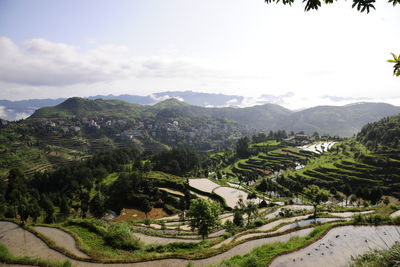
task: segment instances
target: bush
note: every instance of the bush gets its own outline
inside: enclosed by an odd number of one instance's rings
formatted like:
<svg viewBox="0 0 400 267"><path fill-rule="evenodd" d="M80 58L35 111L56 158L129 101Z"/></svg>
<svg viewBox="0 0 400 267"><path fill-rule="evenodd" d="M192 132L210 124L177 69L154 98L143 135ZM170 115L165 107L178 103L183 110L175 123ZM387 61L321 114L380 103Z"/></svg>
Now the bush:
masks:
<svg viewBox="0 0 400 267"><path fill-rule="evenodd" d="M263 219L259 218L254 221L254 226L256 227L260 227L265 224L265 221Z"/></svg>
<svg viewBox="0 0 400 267"><path fill-rule="evenodd" d="M354 223L357 224L364 224L366 221L366 219L364 215L360 214L357 214L353 216Z"/></svg>
<svg viewBox="0 0 400 267"><path fill-rule="evenodd" d="M389 216L386 216L378 214L373 214L375 215L368 216L367 215L366 220L369 224L370 223L377 225L385 223L391 222L391 218L390 220Z"/></svg>
<svg viewBox="0 0 400 267"><path fill-rule="evenodd" d="M284 208L283 207L279 213L279 216L284 217L292 217L294 214L292 210L290 209Z"/></svg>
<svg viewBox="0 0 400 267"><path fill-rule="evenodd" d="M400 225L400 216L397 216L393 218L392 219L393 224L398 225Z"/></svg>
<svg viewBox="0 0 400 267"><path fill-rule="evenodd" d="M237 232L238 228L232 221L228 220L227 220L224 225L224 227L228 233L231 233L233 235Z"/></svg>
<svg viewBox="0 0 400 267"><path fill-rule="evenodd" d="M146 249L147 252L156 252L160 253L173 252L177 252L183 250L191 250L199 248L201 248L202 244L201 243L193 242L174 242L164 245L149 245Z"/></svg>
<svg viewBox="0 0 400 267"><path fill-rule="evenodd" d="M103 235L106 233L107 225L104 221L97 219L69 219L63 224L66 225L76 225L87 228L88 229L93 232Z"/></svg>
<svg viewBox="0 0 400 267"><path fill-rule="evenodd" d="M106 243L110 246L114 248L126 249L135 250L141 249L143 245L137 237L133 236L133 235L128 225L124 222L116 222L118 223L113 223L108 226L107 232L104 236Z"/></svg>

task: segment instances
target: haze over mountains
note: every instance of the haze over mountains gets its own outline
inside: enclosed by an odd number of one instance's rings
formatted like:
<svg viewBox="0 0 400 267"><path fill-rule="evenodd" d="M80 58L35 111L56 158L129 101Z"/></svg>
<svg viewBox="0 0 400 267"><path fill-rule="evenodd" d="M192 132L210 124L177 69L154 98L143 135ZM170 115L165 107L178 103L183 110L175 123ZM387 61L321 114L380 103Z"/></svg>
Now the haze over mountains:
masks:
<svg viewBox="0 0 400 267"><path fill-rule="evenodd" d="M160 102L155 105L148 105L134 104L118 100L85 100L81 98L71 98L56 106L41 108L34 113L30 118L35 119L50 119L66 117L116 117L136 119L142 120L150 116L155 120L161 119L178 120L177 118L184 120L190 120L197 118L204 120L208 118L223 119L237 123L245 128L247 132L270 131L270 130L303 131L310 134L314 132L318 132L323 135L353 136L367 123L376 121L384 117L400 113L400 108L386 103L360 103L341 106L319 106L295 112L275 104L266 104L243 108L231 107L208 108L189 104L175 99L168 99ZM215 100L214 103L220 103L231 97L222 95L220 100ZM143 102L147 98L143 97Z"/></svg>
<svg viewBox="0 0 400 267"><path fill-rule="evenodd" d="M99 95L86 97L89 99L117 99L132 103L144 105L151 105L169 98L176 98L189 104L204 107L224 107L229 106L240 107L244 107L268 103L282 104L283 98L292 96L290 92L281 96L267 95L263 95L259 97L251 98L245 97L238 95L231 95L207 93L188 91L169 91L167 92L161 92L145 96L124 94L120 95ZM8 120L16 120L27 117L33 113L37 109L47 106L54 106L66 100L68 98L58 98L56 99L31 99L15 101L5 100L0 100L0 118Z"/></svg>

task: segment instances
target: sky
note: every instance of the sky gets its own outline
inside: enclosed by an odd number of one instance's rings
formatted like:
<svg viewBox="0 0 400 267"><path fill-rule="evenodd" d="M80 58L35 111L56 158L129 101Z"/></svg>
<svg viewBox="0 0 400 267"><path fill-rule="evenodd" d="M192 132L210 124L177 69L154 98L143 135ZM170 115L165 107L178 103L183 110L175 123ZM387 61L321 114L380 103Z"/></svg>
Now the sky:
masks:
<svg viewBox="0 0 400 267"><path fill-rule="evenodd" d="M400 53L400 6L394 7L384 1L378 1L376 9L367 14L351 8L351 1L340 0L331 5L324 5L317 11L304 12L304 5L298 0L292 7L274 4L267 4L262 0L145 0L108 1L98 0L72 0L64 1L42 0L29 1L19 0L0 0L0 99L17 100L35 98L51 98L108 94L126 94L147 95L158 92L183 90L240 95L254 99L263 95L288 96L283 105L292 109L296 109L325 104L337 105L360 101L388 102L400 106L400 78L392 75L392 65L385 61L391 58L390 52Z"/></svg>

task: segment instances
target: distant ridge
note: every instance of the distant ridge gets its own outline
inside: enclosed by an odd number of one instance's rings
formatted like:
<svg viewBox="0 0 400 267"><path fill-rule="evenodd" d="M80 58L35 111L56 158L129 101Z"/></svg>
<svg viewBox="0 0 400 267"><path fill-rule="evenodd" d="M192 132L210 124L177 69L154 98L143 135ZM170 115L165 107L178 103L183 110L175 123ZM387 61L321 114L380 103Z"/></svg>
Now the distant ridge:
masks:
<svg viewBox="0 0 400 267"><path fill-rule="evenodd" d="M388 116L399 114L400 108L389 104L381 103L358 103L353 105L337 106L319 106L295 112L275 104L266 104L243 108L224 107L220 108L208 108L191 105L174 98L164 100L154 105L138 105L119 100L106 100L100 99L92 100L75 97L67 100L57 106L40 108L29 119L46 119L53 118L102 116L106 117L139 119L147 117L163 118L170 116L179 116L183 118L207 117L228 120L238 123L250 131L256 132L283 129L287 131L303 131L307 133L319 132L321 134L344 136L351 136L359 132L362 126L368 123L376 121Z"/></svg>

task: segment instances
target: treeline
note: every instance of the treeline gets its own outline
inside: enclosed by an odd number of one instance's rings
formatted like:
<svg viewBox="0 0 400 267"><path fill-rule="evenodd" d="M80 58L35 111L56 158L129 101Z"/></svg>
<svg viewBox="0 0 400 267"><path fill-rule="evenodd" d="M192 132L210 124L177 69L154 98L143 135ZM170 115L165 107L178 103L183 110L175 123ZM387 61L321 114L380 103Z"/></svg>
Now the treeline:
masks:
<svg viewBox="0 0 400 267"><path fill-rule="evenodd" d="M28 178L20 169L12 169L6 179L0 179L0 217L14 218L18 217L25 222L29 217L35 222L39 217L47 223L65 220L72 212L75 216L86 217L88 212L100 218L108 209L118 211L124 207L132 207L140 209L147 213L154 206L162 207L164 202L168 202L155 185L152 179L147 177L149 172L153 169L181 175L198 172L200 164L200 157L191 148L179 148L154 154L150 152L141 154L136 148L120 148L94 154L90 159L73 162L54 171L50 172L36 173ZM117 174L116 180L109 184L103 183L112 172Z"/></svg>
<svg viewBox="0 0 400 267"><path fill-rule="evenodd" d="M264 142L270 140L277 140L279 141L284 139L288 137L288 135L285 130L279 130L275 131L270 131L268 134L268 135L265 133L260 133L252 135L251 138L252 143L259 143ZM294 134L293 130L289 135L289 136L293 136Z"/></svg>
<svg viewBox="0 0 400 267"><path fill-rule="evenodd" d="M369 123L362 128L360 132L357 136L357 139L368 147L371 151L386 150L396 150L400 149L400 115L393 116L384 118L377 122Z"/></svg>

